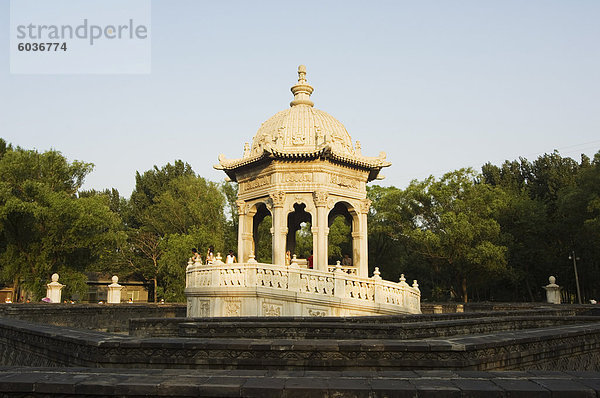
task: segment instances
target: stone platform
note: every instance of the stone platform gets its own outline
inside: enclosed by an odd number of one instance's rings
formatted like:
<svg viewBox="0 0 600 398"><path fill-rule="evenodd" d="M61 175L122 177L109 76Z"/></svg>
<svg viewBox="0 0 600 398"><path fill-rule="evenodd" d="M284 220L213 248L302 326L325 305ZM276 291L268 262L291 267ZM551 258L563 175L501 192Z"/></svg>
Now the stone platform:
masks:
<svg viewBox="0 0 600 398"><path fill-rule="evenodd" d="M18 320L0 319L0 364L20 366L76 366L109 368L271 370L304 371L375 371L428 369L465 370L600 370L600 318L574 315L570 309L541 308L536 310L492 313L467 313L434 315L322 318L317 321L313 318L212 318L198 319L176 318L159 320L145 336L138 320L132 322L132 335L128 336L47 325L34 324ZM157 330L164 337L156 337Z"/></svg>
<svg viewBox="0 0 600 398"><path fill-rule="evenodd" d="M162 319L178 317L184 317L186 313L186 306L182 304L130 303L114 304L66 304L58 303L54 304L42 303L16 303L12 304L0 304L0 319L4 318L17 319L35 323L76 328L120 333L128 331L130 318L149 318Z"/></svg>
<svg viewBox="0 0 600 398"><path fill-rule="evenodd" d="M286 398L305 397L370 397L472 397L500 398L539 397L596 397L600 390L600 373L590 372L564 372L542 371L512 372L432 371L342 372L320 371L268 371L172 370L57 368L6 368L0 368L0 388L3 397L73 397L122 396L235 397L282 397Z"/></svg>

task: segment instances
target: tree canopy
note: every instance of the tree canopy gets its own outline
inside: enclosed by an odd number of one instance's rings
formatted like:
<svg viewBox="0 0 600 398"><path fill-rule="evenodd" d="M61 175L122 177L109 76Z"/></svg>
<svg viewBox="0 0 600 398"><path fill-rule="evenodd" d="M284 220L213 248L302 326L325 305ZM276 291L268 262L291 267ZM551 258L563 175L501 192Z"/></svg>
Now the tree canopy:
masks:
<svg viewBox="0 0 600 398"><path fill-rule="evenodd" d="M579 162L554 152L531 161L521 158L496 165L487 162L478 173L470 168L451 171L439 178L429 177L422 181L413 181L405 188L370 186L367 194L373 203L369 215L369 267L379 266L385 279L396 280L401 272L418 277L424 300L491 300L534 301L543 299L543 286L550 274L557 277L567 300L576 301L572 255L577 259L583 300L600 298L600 292L595 282L600 278L600 152L591 159L583 155ZM204 258L209 245L222 254L237 247L237 185L233 183L213 183L196 174L190 165L180 160L136 174L136 186L129 199L110 188L103 191L81 190L85 179L93 169L93 165L82 161L69 161L57 150L41 152L15 147L0 138L0 282L12 285L22 296L26 291L35 299L41 298L52 273L59 272L66 297L85 297L87 272L116 273L123 279L134 277L151 283L153 300L183 301L186 262L194 246ZM328 238L330 261L334 262L352 249L351 226L343 216L331 218ZM257 237L256 258L269 263L271 257L271 218L268 214L256 228ZM312 248L311 223L305 223L297 233L297 255L308 256Z"/></svg>

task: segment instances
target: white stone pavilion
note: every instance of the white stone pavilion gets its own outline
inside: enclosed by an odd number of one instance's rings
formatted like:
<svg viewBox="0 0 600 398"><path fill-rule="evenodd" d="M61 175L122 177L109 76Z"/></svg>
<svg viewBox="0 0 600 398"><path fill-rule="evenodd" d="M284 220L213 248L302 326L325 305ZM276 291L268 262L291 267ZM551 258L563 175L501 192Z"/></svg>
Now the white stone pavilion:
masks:
<svg viewBox="0 0 600 398"><path fill-rule="evenodd" d="M298 69L298 83L290 88L294 96L289 108L276 114L261 125L250 146L246 142L242 159L227 159L222 154L215 168L223 170L231 180L238 183L238 204L239 219L237 264L223 264L219 259L212 265L189 262L186 273L186 294L188 302L188 316L334 316L420 313L420 293L416 280L411 287L402 275L398 283L381 280L377 267L372 278L368 274L367 216L371 203L367 198L366 184L378 178L382 168L390 166L383 151L376 157L363 157L359 141L354 145L344 125L326 112L316 109L310 97L314 88L306 81L306 69L302 64ZM337 216L343 216L351 226L353 266L328 263L328 232L332 222ZM313 242L313 269L306 268L306 263L294 259L286 262L286 251L295 252L297 232L303 222L310 222ZM254 255L258 225L269 214L272 218L272 264L257 263Z"/></svg>

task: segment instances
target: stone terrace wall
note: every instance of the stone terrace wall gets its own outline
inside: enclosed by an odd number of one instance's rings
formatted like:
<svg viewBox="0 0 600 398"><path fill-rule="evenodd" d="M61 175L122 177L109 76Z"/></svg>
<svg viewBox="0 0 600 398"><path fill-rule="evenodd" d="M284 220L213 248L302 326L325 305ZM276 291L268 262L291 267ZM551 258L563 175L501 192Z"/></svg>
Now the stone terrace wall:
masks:
<svg viewBox="0 0 600 398"><path fill-rule="evenodd" d="M294 331L298 331L298 338L302 332L302 326L307 325L326 322L332 325L342 325L342 329L348 327L344 325L363 324L368 324L374 327L387 324L401 324L405 325L422 322L436 322L466 320L471 320L475 322L482 317L482 313L447 313L443 314L430 314L358 317L319 317L315 318L297 317L265 317L205 318L145 318L131 319L129 332L130 336L143 337L179 337L180 324L191 322L202 322L209 326L214 324L217 328L230 320L242 326L255 323L254 327L275 322L280 323L301 323L294 326ZM556 307L552 308L542 308L534 310L514 311L494 311L484 315L488 318L505 318L534 316L559 317L567 317L575 315L575 310L568 308ZM431 325L425 326L431 330ZM239 336L251 337L244 334ZM424 328L421 324L418 328Z"/></svg>
<svg viewBox="0 0 600 398"><path fill-rule="evenodd" d="M123 304L0 304L0 318L18 319L35 323L113 332L127 332L129 328L129 319L134 318L162 318L185 317L186 313L186 304L131 304L125 303Z"/></svg>
<svg viewBox="0 0 600 398"><path fill-rule="evenodd" d="M384 339L376 340L347 338L343 340L329 339L254 339L240 337L232 338L156 338L146 339L46 325L38 325L17 320L1 319L0 324L0 364L16 366L73 366L119 368L150 368L229 369L330 370L365 370L369 371L431 369L480 370L600 370L600 322L493 333L484 335L458 336L433 339L411 340Z"/></svg>

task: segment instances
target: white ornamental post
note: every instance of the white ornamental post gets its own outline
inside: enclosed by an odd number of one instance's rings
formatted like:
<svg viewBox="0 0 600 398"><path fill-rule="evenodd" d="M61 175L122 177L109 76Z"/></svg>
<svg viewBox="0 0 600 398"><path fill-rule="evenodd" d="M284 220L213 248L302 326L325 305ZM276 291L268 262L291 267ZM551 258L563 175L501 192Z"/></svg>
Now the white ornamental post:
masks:
<svg viewBox="0 0 600 398"><path fill-rule="evenodd" d="M113 275L112 280L112 284L109 285L108 288L107 303L112 304L117 304L121 302L121 291L123 287L123 286L119 285L118 282L118 277Z"/></svg>
<svg viewBox="0 0 600 398"><path fill-rule="evenodd" d="M50 300L51 303L61 303L61 291L64 285L58 282L60 276L56 273L54 273L51 278L52 282L47 284L47 296Z"/></svg>
<svg viewBox="0 0 600 398"><path fill-rule="evenodd" d="M346 278L347 274L343 270L339 260L336 263L335 268L333 272L334 284L334 296L342 298L345 297L345 290Z"/></svg>
<svg viewBox="0 0 600 398"><path fill-rule="evenodd" d="M553 276L549 276L549 284L543 287L546 290L547 300L548 303L557 304L561 304L560 291L561 288L555 283L557 279Z"/></svg>

